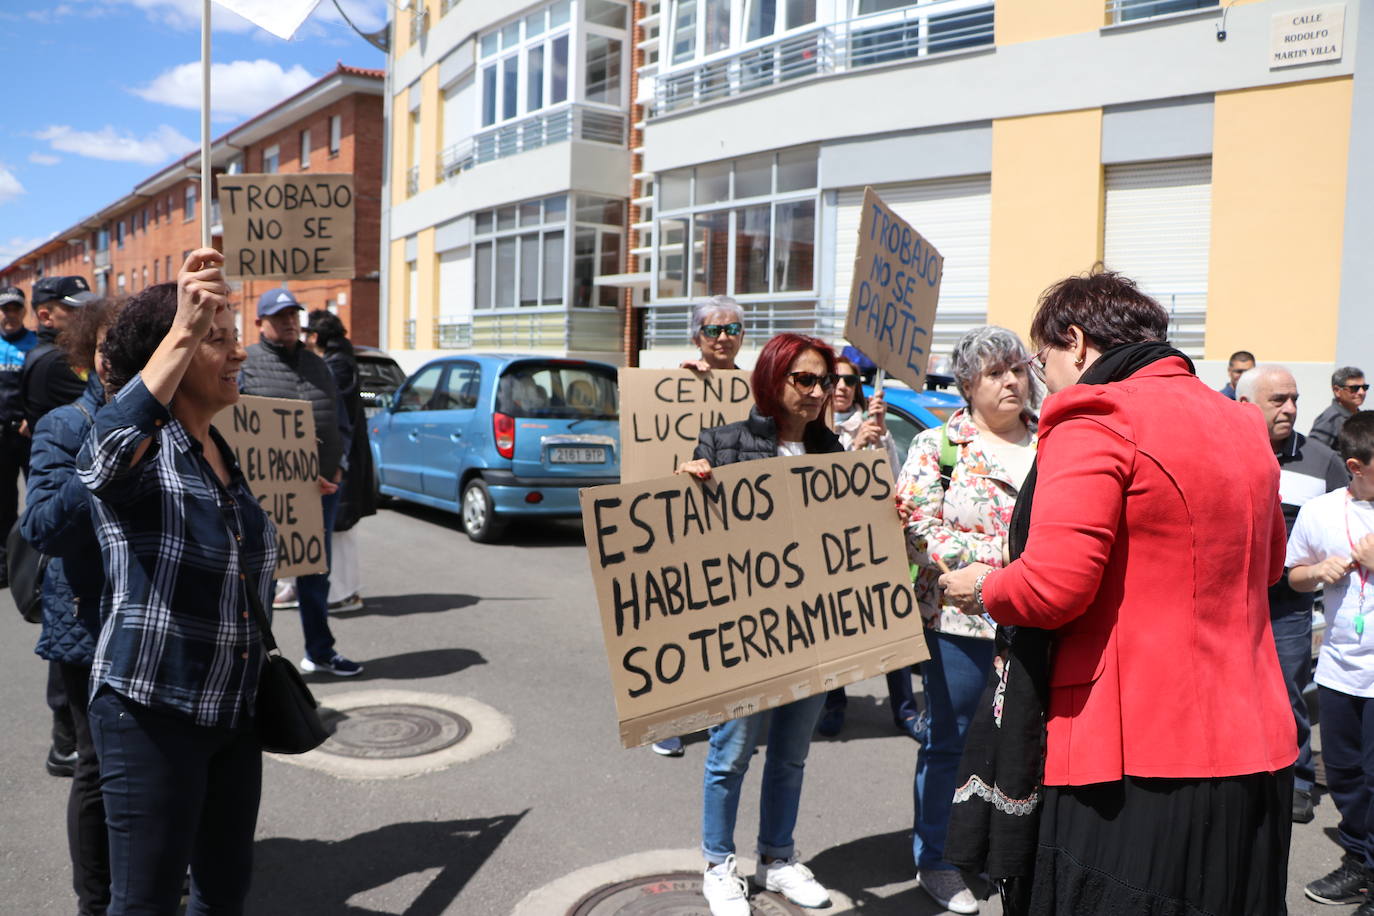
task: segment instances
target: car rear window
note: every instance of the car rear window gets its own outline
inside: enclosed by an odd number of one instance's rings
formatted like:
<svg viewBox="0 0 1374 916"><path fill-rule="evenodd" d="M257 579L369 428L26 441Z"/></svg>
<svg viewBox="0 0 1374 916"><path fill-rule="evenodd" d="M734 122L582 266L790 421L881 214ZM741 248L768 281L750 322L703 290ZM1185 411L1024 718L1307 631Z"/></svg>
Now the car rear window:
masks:
<svg viewBox="0 0 1374 916"><path fill-rule="evenodd" d="M363 389L389 393L398 388L405 380L405 374L398 364L388 359L377 360L359 357L358 362L360 385Z"/></svg>
<svg viewBox="0 0 1374 916"><path fill-rule="evenodd" d="M521 363L514 366L501 376L497 391L497 411L514 417L580 419L618 419L618 386L614 370L577 363Z"/></svg>

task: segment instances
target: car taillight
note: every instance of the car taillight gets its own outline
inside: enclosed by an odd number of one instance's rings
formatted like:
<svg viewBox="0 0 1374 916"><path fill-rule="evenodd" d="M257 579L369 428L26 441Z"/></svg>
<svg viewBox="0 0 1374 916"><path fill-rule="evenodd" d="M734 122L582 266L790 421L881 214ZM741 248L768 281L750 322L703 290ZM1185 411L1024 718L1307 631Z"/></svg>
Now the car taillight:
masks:
<svg viewBox="0 0 1374 916"><path fill-rule="evenodd" d="M514 450L515 429L513 417L496 411L493 415L493 434L497 451L504 458L513 458Z"/></svg>

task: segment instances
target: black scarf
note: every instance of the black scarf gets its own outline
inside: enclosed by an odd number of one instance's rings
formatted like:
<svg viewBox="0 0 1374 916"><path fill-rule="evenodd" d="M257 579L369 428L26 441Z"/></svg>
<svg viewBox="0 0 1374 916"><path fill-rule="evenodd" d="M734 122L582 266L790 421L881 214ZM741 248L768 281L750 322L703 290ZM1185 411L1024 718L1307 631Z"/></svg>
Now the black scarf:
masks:
<svg viewBox="0 0 1374 916"><path fill-rule="evenodd" d="M1053 632L1025 627L998 627L996 642L998 659L968 731L946 841L945 860L970 873L987 873L999 890L1006 916L1018 916L1028 911L1038 839L1045 747L1045 726L1053 642ZM1105 384L1120 381L1160 359L1179 356L1193 372L1191 359L1165 342L1126 344L1107 351L1082 374L1080 384ZM1013 561L1022 554L1028 541L1038 464L1038 458L1019 492L1008 533L1009 555Z"/></svg>

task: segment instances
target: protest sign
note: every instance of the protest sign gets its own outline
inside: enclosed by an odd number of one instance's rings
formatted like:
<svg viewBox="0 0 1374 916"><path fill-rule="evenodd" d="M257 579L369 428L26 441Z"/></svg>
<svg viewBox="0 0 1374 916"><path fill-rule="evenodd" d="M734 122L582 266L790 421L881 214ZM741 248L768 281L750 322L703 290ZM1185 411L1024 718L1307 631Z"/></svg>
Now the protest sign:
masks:
<svg viewBox="0 0 1374 916"><path fill-rule="evenodd" d="M680 476L581 490L581 506L588 553L597 595L623 745L631 747L698 730L927 659L920 614L910 583L904 540L893 499L892 473L884 450L862 451L745 461L716 468L709 480Z"/></svg>
<svg viewBox="0 0 1374 916"><path fill-rule="evenodd" d="M277 526L279 555L277 573L278 579L328 571L325 553L322 509L319 487L319 462L312 406L306 401L241 395L238 403L216 415L214 425L229 444L252 492Z"/></svg>
<svg viewBox="0 0 1374 916"><path fill-rule="evenodd" d="M701 430L747 419L753 401L748 372L737 370L713 370L702 373L684 369L664 370L622 368L619 373L621 445L620 480L624 484L673 474L681 462L691 459Z"/></svg>
<svg viewBox="0 0 1374 916"><path fill-rule="evenodd" d="M349 174L251 174L219 175L218 181L226 275L243 279L296 280L333 277L351 278L354 274L354 209L353 176Z"/></svg>
<svg viewBox="0 0 1374 916"><path fill-rule="evenodd" d="M924 387L944 258L927 240L883 203L871 187L865 189L845 337L881 368L918 391Z"/></svg>

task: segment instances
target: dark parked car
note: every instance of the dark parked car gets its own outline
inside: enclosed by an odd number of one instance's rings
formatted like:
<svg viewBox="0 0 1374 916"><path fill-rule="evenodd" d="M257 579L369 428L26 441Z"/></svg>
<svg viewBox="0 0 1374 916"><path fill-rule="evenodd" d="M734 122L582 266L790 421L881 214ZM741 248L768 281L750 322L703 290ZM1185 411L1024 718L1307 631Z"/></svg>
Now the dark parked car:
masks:
<svg viewBox="0 0 1374 916"><path fill-rule="evenodd" d="M460 513L465 530L475 542L498 539L507 520L516 517L580 517L578 489L619 482L618 370L609 364L581 360L498 354L476 354L433 360L411 375L369 423L379 494Z"/></svg>
<svg viewBox="0 0 1374 916"><path fill-rule="evenodd" d="M378 398L392 395L406 379L405 373L397 363L384 351L376 348L364 346L355 346L354 351L358 365L360 381L360 393L365 415L371 417L382 408Z"/></svg>

